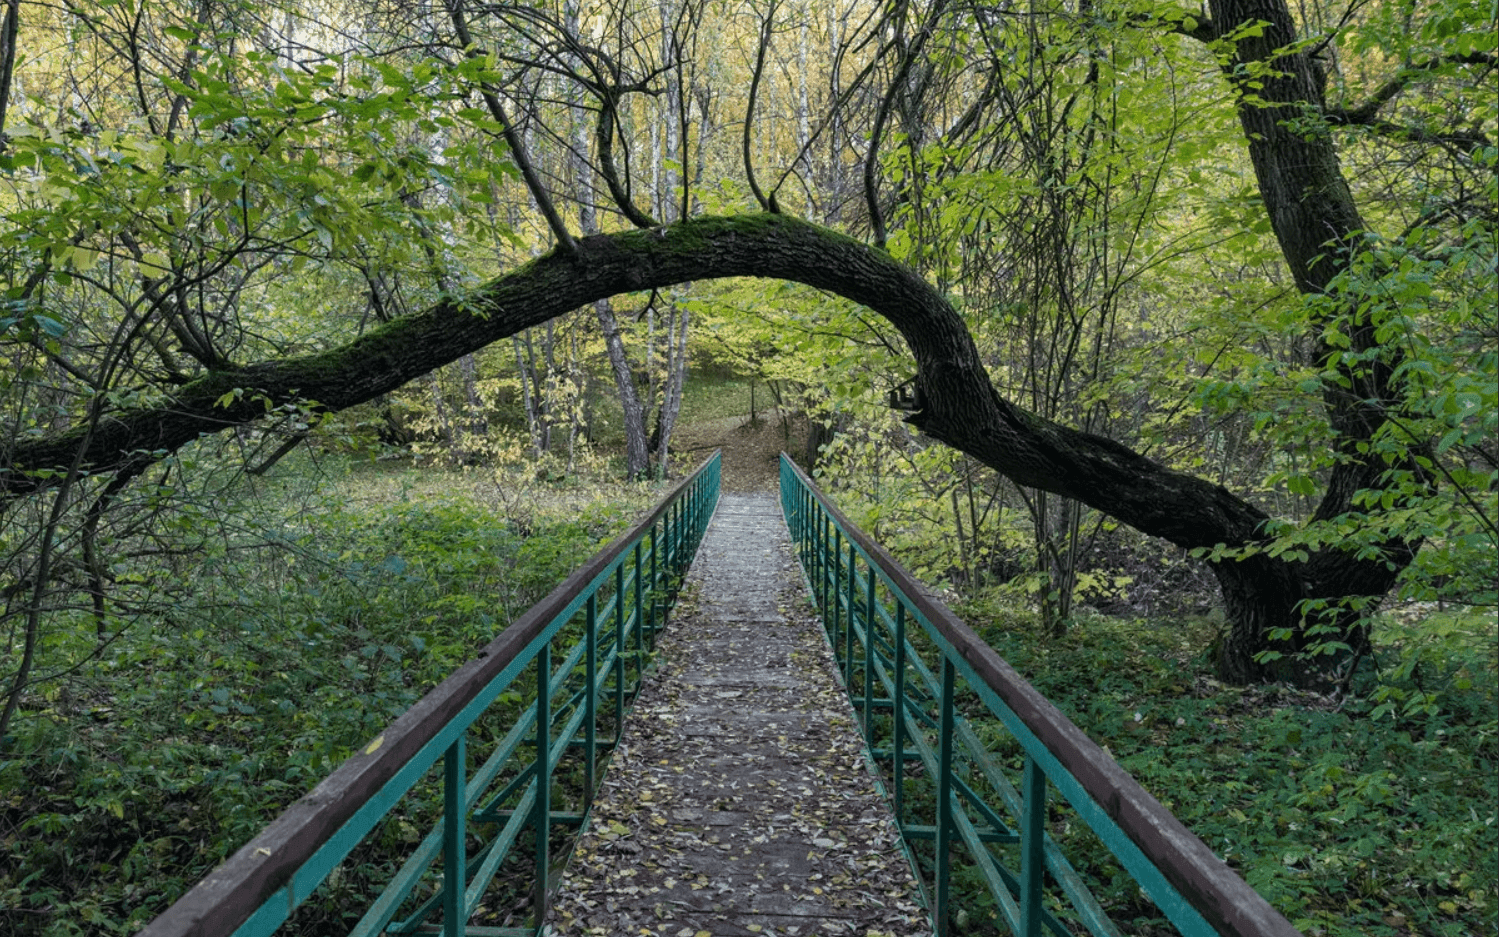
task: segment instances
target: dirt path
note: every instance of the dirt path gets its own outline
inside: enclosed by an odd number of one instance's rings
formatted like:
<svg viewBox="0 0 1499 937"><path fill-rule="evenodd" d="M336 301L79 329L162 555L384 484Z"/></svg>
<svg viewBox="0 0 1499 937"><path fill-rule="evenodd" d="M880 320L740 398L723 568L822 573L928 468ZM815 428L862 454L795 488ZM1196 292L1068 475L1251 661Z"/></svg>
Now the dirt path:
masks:
<svg viewBox="0 0 1499 937"><path fill-rule="evenodd" d="M791 418L787 427L773 413L761 416L757 424L751 425L747 415L700 422L680 427L675 436L676 452L688 469L695 466L715 448L722 449L722 489L727 492L775 491L778 483L778 458L780 452L800 445L806 434L805 420L799 416Z"/></svg>

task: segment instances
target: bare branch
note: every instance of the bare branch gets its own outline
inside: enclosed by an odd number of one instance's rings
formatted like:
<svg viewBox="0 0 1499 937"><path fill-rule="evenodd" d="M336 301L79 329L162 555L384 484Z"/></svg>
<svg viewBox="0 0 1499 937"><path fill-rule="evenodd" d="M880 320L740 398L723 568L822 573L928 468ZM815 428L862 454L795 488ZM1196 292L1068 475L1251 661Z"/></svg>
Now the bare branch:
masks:
<svg viewBox="0 0 1499 937"><path fill-rule="evenodd" d="M758 184L754 170L751 147L755 108L771 37L772 24L778 4L772 2L763 19L755 67L750 85L742 138L743 161L748 184L761 209L771 212L779 212L773 192L768 199Z"/></svg>
<svg viewBox="0 0 1499 937"><path fill-rule="evenodd" d="M545 188L541 183L519 136L516 132L492 86L486 83L481 86L481 95L494 120L501 126L502 133L525 183L553 234L566 253L572 256L577 256L576 244ZM463 14L462 0L445 0L455 32L467 55L476 57L483 54L474 43Z"/></svg>
<svg viewBox="0 0 1499 937"><path fill-rule="evenodd" d="M596 135L600 172L613 199L620 210L631 223L641 228L655 227L659 222L635 204L627 187L622 181L613 157L613 140L617 123L617 107L618 93L616 87L600 88L602 104Z"/></svg>
<svg viewBox="0 0 1499 937"><path fill-rule="evenodd" d="M1499 58L1490 53L1471 52L1463 55L1439 57L1428 61L1405 65L1389 80L1375 91L1366 102L1355 107L1330 108L1328 114L1330 120L1336 115L1339 119L1332 122L1343 124L1375 126L1377 113L1406 89L1413 82L1439 68L1455 65L1468 65L1484 67L1491 70L1499 66Z"/></svg>

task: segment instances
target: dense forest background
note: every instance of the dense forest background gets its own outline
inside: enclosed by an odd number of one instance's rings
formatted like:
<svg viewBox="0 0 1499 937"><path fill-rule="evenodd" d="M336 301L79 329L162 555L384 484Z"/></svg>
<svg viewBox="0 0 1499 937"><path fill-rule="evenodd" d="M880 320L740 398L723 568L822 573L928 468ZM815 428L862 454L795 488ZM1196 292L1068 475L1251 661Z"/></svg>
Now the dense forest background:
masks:
<svg viewBox="0 0 1499 937"><path fill-rule="evenodd" d="M544 592L707 446L765 422L867 529L961 605L977 629L1155 790L1202 791L1172 806L1308 933L1481 934L1496 927L1495 661L1499 491L1499 176L1495 9L1476 0L951 2L947 0L480 4L452 0L4 0L0 5L0 451L0 934L131 933Z"/></svg>

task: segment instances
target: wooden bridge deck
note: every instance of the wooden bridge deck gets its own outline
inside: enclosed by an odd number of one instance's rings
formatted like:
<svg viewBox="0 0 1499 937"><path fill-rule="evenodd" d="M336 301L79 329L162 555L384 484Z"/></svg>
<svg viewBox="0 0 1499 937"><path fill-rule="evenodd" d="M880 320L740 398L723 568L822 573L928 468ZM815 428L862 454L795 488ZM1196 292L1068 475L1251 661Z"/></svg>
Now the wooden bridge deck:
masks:
<svg viewBox="0 0 1499 937"><path fill-rule="evenodd" d="M660 935L666 937L845 935L892 937L933 933L892 819L869 771L857 729L819 623L812 612L776 501L771 493L725 494L694 562L682 600L658 646L660 666L643 687L547 919L555 935Z"/></svg>

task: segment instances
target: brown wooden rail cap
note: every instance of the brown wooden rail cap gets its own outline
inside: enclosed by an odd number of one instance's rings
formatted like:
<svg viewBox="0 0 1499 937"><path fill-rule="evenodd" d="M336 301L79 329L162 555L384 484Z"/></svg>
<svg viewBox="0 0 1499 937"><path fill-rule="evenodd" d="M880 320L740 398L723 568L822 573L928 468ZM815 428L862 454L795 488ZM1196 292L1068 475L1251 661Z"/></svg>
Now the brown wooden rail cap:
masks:
<svg viewBox="0 0 1499 937"><path fill-rule="evenodd" d="M985 683L992 689L1163 874L1193 908L1224 937L1304 937L1296 928L1067 717L901 565L888 552L844 516L788 456L781 456L841 527Z"/></svg>
<svg viewBox="0 0 1499 937"><path fill-rule="evenodd" d="M372 797L539 636L594 579L662 517L668 508L706 469L716 455L716 451L690 475L672 488L648 515L573 572L545 598L536 604L387 727L379 736L347 760L142 930L139 937L228 937L274 894Z"/></svg>

